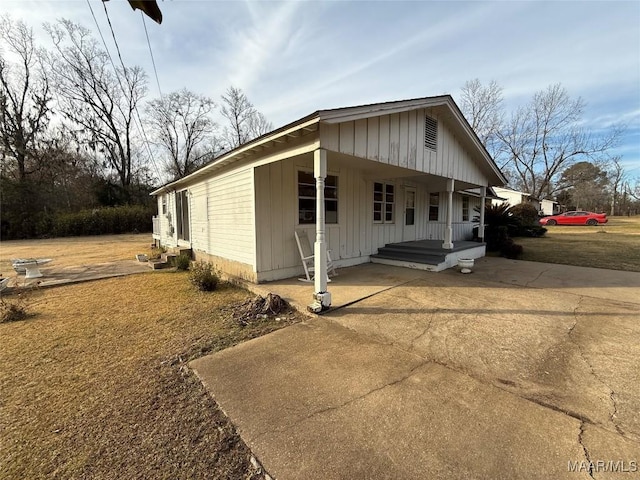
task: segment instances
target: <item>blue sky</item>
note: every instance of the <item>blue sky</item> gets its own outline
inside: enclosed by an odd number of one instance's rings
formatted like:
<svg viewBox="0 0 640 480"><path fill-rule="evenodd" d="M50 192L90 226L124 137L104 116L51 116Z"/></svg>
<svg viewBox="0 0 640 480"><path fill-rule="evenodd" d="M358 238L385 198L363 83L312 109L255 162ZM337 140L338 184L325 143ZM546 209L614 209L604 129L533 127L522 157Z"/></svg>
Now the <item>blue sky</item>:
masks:
<svg viewBox="0 0 640 480"><path fill-rule="evenodd" d="M463 2L388 2L306 1L293 2L193 1L167 0L158 2L165 18L160 26L147 19L146 24L163 94L184 87L218 100L229 84L242 88L259 110L277 127L321 109L450 93L457 99L464 82L478 77L484 84L494 79L503 86L506 106L510 109L527 102L535 92L555 83L562 83L573 97L582 97L587 104L584 121L596 133L619 121L628 125L623 140L614 153L619 154L630 177L640 177L640 2L605 1ZM140 12L134 12L123 0L110 0L106 5L125 63L141 65L149 74L149 98L159 96ZM47 40L39 25L64 16L98 33L86 0L29 1L2 0L2 11L28 22L43 40ZM109 48L116 55L101 0L90 1Z"/></svg>

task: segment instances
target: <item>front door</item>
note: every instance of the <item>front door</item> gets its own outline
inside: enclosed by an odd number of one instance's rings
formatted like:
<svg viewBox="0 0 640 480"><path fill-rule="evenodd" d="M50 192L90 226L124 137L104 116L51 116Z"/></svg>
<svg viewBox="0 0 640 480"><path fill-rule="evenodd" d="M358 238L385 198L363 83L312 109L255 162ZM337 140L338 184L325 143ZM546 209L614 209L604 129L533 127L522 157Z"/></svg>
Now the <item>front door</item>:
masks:
<svg viewBox="0 0 640 480"><path fill-rule="evenodd" d="M404 212L403 241L416 241L416 228L415 224L416 218L416 189L411 187L405 187Z"/></svg>

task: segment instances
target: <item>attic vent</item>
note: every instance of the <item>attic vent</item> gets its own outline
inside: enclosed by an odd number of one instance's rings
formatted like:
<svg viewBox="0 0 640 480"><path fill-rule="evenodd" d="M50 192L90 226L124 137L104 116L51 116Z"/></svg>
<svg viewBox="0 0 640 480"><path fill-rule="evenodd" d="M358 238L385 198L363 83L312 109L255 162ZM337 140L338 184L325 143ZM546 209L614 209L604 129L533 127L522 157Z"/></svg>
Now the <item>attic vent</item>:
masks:
<svg viewBox="0 0 640 480"><path fill-rule="evenodd" d="M426 148L436 151L437 139L437 121L429 116L425 116L425 135L424 144Z"/></svg>

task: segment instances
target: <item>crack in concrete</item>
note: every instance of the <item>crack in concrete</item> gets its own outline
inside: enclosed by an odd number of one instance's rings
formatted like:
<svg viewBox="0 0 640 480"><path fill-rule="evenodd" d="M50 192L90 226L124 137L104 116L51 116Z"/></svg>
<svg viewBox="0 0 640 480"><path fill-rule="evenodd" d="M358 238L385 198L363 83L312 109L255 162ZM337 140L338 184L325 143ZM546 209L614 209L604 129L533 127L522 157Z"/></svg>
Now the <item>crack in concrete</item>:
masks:
<svg viewBox="0 0 640 480"><path fill-rule="evenodd" d="M526 287L535 288L529 285L537 281L540 277L554 268L555 267L550 267L540 272L534 279L527 282L524 286Z"/></svg>
<svg viewBox="0 0 640 480"><path fill-rule="evenodd" d="M380 386L374 388L365 393L350 399L338 405L328 406L310 413L302 417L287 425L285 425L279 428L258 433L253 440L256 441L260 438L272 432L281 432L293 428L297 425L305 421L322 414L340 409L365 398L375 393L403 382L412 376L416 370L432 362L430 361L424 361L415 366L405 375L395 380Z"/></svg>
<svg viewBox="0 0 640 480"><path fill-rule="evenodd" d="M417 341L428 333L432 325L433 319L434 321L434 316L440 312L440 308L436 308L436 310L430 314L429 319L427 325L420 334L419 334L411 340L410 345L410 349L412 350L414 349L414 345Z"/></svg>
<svg viewBox="0 0 640 480"><path fill-rule="evenodd" d="M612 406L612 410L609 415L609 419L616 430L623 437L627 438L624 432L618 423L616 419L618 411L614 390L597 374L594 367L587 358L580 344L572 338L572 334L578 322L578 310L584 298L583 296L579 296L578 303L574 309L573 308L574 322L567 332L570 340L576 347L582 360L589 368L591 375L607 389L609 390L609 398Z"/></svg>
<svg viewBox="0 0 640 480"><path fill-rule="evenodd" d="M591 478L595 478L593 474L593 464L591 460L590 454L586 446L583 441L584 429L585 423L583 420L580 425L578 437L578 442L582 448L588 465L588 473Z"/></svg>
<svg viewBox="0 0 640 480"><path fill-rule="evenodd" d="M614 426L619 434L626 438L626 435L623 429L621 428L616 419L618 414L617 402L614 397L615 396L615 392L611 389L610 398L613 405L613 411L610 416L611 421Z"/></svg>

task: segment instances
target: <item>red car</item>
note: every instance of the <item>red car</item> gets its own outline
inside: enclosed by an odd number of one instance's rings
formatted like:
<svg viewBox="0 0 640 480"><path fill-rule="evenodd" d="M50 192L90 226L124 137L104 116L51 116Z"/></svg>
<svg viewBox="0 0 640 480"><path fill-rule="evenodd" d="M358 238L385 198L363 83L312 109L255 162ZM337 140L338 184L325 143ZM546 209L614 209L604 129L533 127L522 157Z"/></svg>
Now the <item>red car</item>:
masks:
<svg viewBox="0 0 640 480"><path fill-rule="evenodd" d="M562 214L544 217L539 220L540 225L547 225L551 226L556 225L588 225L593 226L599 224L603 224L609 222L605 213L596 213L584 211L570 211Z"/></svg>

